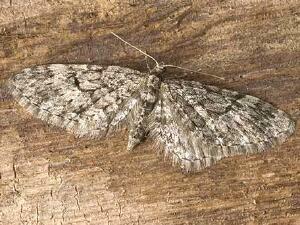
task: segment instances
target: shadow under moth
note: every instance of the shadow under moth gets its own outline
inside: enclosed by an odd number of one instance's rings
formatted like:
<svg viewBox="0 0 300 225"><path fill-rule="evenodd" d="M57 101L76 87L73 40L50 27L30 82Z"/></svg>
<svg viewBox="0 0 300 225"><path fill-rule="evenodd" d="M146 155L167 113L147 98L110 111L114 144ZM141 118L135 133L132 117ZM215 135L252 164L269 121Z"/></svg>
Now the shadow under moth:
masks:
<svg viewBox="0 0 300 225"><path fill-rule="evenodd" d="M186 171L198 171L213 164L222 158L235 155L261 152L277 143L283 142L295 130L295 124L286 113L255 97L193 81L163 79L164 69L170 65L161 65L151 56L132 45L113 33L117 37L155 61L157 66L148 73L144 73L127 68L116 66L109 66L105 67L97 65L57 64L43 65L25 69L20 73L12 77L9 82L10 91L16 100L34 116L56 126L64 128L80 137L97 138L105 137L115 133L118 128L128 128L129 136L127 149L132 150L147 137L152 137L166 157L171 158L174 164L178 164Z"/></svg>

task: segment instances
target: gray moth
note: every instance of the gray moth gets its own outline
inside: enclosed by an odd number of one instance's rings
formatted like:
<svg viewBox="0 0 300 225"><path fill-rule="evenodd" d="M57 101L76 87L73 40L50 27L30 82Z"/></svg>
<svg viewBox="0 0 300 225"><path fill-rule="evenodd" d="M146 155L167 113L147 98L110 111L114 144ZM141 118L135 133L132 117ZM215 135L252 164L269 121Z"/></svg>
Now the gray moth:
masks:
<svg viewBox="0 0 300 225"><path fill-rule="evenodd" d="M28 68L11 78L9 85L12 94L22 106L35 116L53 125L64 128L80 137L98 138L107 136L114 133L118 128L127 127L129 132L129 136L127 149L132 150L148 136L152 137L164 154L187 171L197 171L203 168L210 166L222 158L235 155L261 152L275 144L283 142L294 130L295 124L286 113L255 97L193 81L163 79L164 67L158 67L150 73L144 73L134 70L117 66L80 65L52 64Z"/></svg>
<svg viewBox="0 0 300 225"><path fill-rule="evenodd" d="M9 82L10 91L16 100L34 116L56 126L64 128L80 137L97 138L107 137L122 128L127 128L129 135L127 149L132 150L149 136L157 143L157 148L175 164L179 164L185 171L198 171L215 163L222 158L242 154L258 153L270 148L275 144L281 143L292 134L295 128L295 124L286 113L255 97L193 81L163 79L166 66L158 65L148 73L143 73L132 69L116 66L105 66L81 64L49 64L25 69L20 73L12 77Z"/></svg>

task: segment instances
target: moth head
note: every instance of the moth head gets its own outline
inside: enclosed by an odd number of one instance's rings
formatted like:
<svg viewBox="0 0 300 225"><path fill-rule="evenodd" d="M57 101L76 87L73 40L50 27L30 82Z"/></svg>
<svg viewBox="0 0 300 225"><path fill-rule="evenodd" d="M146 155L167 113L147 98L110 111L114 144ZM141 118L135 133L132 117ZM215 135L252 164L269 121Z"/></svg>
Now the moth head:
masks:
<svg viewBox="0 0 300 225"><path fill-rule="evenodd" d="M163 65L158 65L154 67L150 72L150 74L156 75L160 75L164 72L166 71L166 67Z"/></svg>

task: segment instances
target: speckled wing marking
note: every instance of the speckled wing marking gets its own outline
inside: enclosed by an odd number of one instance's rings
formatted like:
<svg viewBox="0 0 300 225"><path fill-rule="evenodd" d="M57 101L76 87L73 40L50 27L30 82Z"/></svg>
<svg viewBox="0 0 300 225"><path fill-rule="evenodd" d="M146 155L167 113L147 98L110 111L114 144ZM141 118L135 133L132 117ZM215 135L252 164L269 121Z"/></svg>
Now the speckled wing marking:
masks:
<svg viewBox="0 0 300 225"><path fill-rule="evenodd" d="M145 75L137 71L131 69L114 66L103 67L95 65L79 65L51 64L26 69L11 79L9 85L13 96L20 101L18 102L35 116L51 124L64 128L74 133L79 136L87 136L92 138L105 136L124 122L137 100L135 93L143 82Z"/></svg>
<svg viewBox="0 0 300 225"><path fill-rule="evenodd" d="M222 89L213 86L203 85L197 82L185 81L180 80L176 81L166 81L161 85L160 98L151 115L151 123L149 127L152 137L157 140L167 156L171 157L174 163L179 163L186 171L195 170L199 170L213 164L217 161L225 157L240 154L244 154L260 152L278 142L284 141L294 130L295 124L284 112L257 98L252 96L239 94L238 92Z"/></svg>

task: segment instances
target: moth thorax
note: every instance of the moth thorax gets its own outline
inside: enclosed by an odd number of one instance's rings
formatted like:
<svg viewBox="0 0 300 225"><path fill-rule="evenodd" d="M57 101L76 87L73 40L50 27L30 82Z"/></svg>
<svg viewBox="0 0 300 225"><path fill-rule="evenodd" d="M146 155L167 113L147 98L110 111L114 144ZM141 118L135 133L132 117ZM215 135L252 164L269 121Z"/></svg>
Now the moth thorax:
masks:
<svg viewBox="0 0 300 225"><path fill-rule="evenodd" d="M149 74L147 81L147 85L148 87L159 88L161 81L161 80L158 76L151 74L150 76Z"/></svg>

